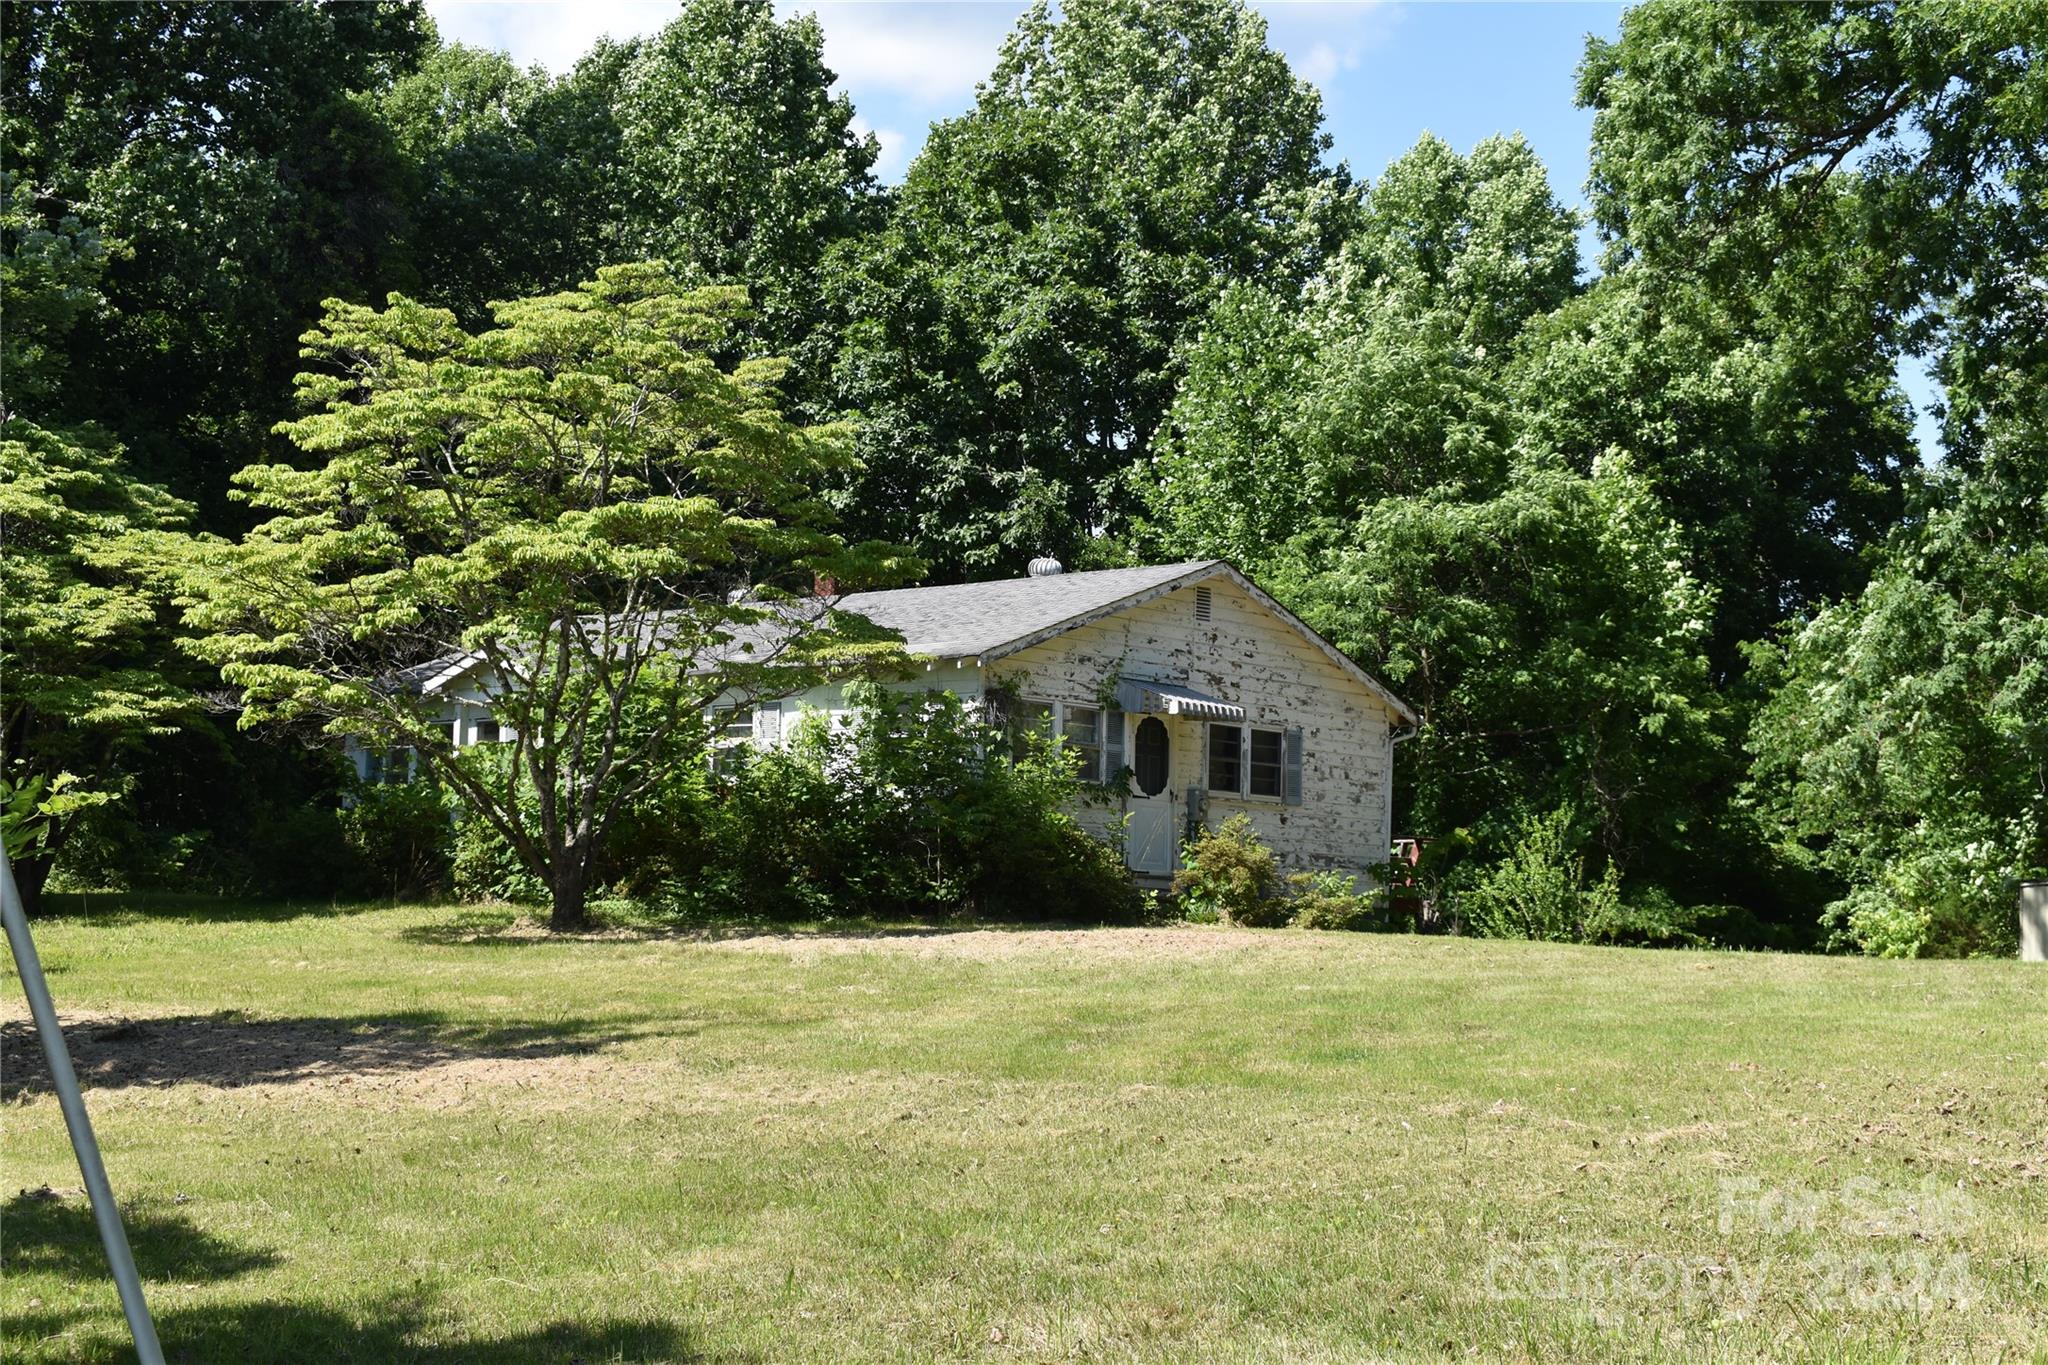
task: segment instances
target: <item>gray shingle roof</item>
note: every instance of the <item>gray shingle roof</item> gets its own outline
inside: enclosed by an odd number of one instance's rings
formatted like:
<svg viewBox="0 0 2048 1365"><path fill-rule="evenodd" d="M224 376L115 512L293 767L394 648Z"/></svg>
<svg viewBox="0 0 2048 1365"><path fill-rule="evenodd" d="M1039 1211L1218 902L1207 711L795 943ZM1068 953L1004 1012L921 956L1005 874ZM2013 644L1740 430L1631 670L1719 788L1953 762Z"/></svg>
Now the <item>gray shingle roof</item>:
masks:
<svg viewBox="0 0 2048 1365"><path fill-rule="evenodd" d="M838 605L904 637L907 652L944 658L982 656L999 652L1007 645L1099 611L1133 595L1201 576L1222 566L1222 560L1204 560L1134 568L1079 572L977 583L854 593L841 598Z"/></svg>

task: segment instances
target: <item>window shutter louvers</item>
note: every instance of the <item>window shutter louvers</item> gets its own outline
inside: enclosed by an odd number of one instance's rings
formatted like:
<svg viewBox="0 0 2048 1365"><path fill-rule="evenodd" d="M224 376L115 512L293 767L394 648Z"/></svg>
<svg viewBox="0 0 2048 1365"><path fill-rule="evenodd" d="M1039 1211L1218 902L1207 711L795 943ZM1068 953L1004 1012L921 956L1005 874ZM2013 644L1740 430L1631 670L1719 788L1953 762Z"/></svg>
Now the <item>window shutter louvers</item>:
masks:
<svg viewBox="0 0 2048 1365"><path fill-rule="evenodd" d="M1121 710L1111 709L1103 711L1104 732L1103 737L1104 770L1100 779L1106 783L1112 781L1125 768L1125 715Z"/></svg>
<svg viewBox="0 0 2048 1365"><path fill-rule="evenodd" d="M1302 727L1291 727L1286 730L1284 802L1289 805L1303 805L1303 767L1304 733Z"/></svg>

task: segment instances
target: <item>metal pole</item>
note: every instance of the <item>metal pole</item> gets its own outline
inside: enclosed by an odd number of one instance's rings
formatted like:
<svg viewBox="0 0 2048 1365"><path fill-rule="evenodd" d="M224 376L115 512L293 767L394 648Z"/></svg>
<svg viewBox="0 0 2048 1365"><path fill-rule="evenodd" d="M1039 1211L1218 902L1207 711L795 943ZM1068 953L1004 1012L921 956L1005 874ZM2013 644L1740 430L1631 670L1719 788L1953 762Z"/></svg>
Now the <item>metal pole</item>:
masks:
<svg viewBox="0 0 2048 1365"><path fill-rule="evenodd" d="M56 1091L136 1350L140 1365L162 1365L164 1360L131 1252L32 938L9 860L0 849L0 916L48 1063L52 1084Z"/></svg>

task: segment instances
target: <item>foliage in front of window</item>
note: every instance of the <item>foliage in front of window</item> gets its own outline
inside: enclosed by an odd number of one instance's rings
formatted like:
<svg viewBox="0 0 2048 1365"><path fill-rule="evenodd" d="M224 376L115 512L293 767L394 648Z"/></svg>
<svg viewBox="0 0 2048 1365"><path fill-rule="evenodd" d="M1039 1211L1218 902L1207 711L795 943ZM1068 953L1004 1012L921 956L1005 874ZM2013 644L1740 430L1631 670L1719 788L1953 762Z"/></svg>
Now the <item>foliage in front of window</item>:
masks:
<svg viewBox="0 0 2048 1365"><path fill-rule="evenodd" d="M1611 866L1598 881L1589 881L1571 810L1562 806L1549 813L1524 820L1517 844L1461 897L1459 910L1467 927L1479 936L1566 942L1590 941L1602 928L1622 918L1618 876Z"/></svg>
<svg viewBox="0 0 2048 1365"><path fill-rule="evenodd" d="M1175 874L1173 888L1185 912L1199 920L1212 918L1231 925L1269 927L1286 924L1290 914L1287 902L1275 896L1279 880L1276 856L1259 836L1248 815L1239 812L1214 829L1204 829L1183 847L1182 868Z"/></svg>
<svg viewBox="0 0 2048 1365"><path fill-rule="evenodd" d="M834 721L815 715L799 722L786 749L749 753L711 789L703 836L671 885L673 896L706 911L781 920L863 914L881 918L936 918L963 912L987 918L1132 921L1144 907L1116 850L1083 830L1066 808L1085 792L1066 755L1045 735L991 724L945 690L903 697L872 684L848 687L849 714Z"/></svg>

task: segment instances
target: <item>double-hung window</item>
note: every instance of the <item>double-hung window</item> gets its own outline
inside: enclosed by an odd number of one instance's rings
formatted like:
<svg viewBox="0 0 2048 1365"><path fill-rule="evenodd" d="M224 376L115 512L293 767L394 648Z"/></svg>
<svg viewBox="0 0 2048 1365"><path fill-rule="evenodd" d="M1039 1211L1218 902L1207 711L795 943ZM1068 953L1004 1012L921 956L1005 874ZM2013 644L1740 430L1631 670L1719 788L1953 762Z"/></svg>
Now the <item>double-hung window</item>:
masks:
<svg viewBox="0 0 2048 1365"><path fill-rule="evenodd" d="M1103 713L1098 707L1063 705L1061 734L1063 743L1073 758L1075 769L1084 782L1097 783L1102 781Z"/></svg>
<svg viewBox="0 0 2048 1365"><path fill-rule="evenodd" d="M1284 795L1285 751L1285 737L1282 731L1252 727L1248 731L1246 782L1246 794L1255 797L1278 799Z"/></svg>
<svg viewBox="0 0 2048 1365"><path fill-rule="evenodd" d="M1291 753L1288 732L1282 729L1219 723L1210 723L1207 738L1207 785L1210 792L1262 799L1296 801L1299 777L1290 787L1290 768L1299 773L1298 739Z"/></svg>
<svg viewBox="0 0 2048 1365"><path fill-rule="evenodd" d="M1111 726L1121 726L1121 713L1109 712L1098 706L1021 700L1009 711L1021 754L1024 734L1037 733L1053 740L1069 758L1079 779L1089 783L1102 783L1111 779L1121 758L1111 761L1111 750L1120 751L1120 736Z"/></svg>
<svg viewBox="0 0 2048 1365"><path fill-rule="evenodd" d="M1212 724L1208 727L1207 784L1210 792L1238 794L1242 791L1243 758L1241 725Z"/></svg>

